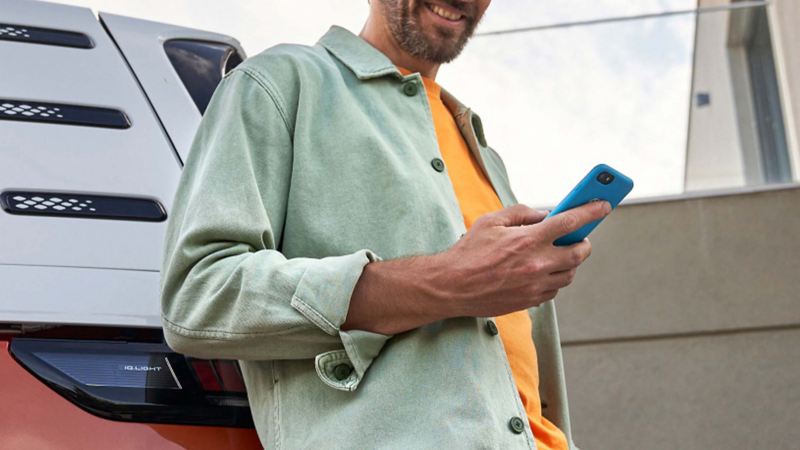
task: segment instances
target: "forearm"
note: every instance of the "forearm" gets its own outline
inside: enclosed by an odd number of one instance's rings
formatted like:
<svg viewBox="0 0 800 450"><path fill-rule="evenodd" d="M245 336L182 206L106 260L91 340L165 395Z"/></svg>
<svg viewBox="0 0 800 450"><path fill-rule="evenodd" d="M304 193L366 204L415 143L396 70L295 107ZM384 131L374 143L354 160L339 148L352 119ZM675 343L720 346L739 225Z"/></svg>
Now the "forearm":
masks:
<svg viewBox="0 0 800 450"><path fill-rule="evenodd" d="M608 202L592 202L542 222L546 213L520 205L485 215L474 224L468 233L447 251L434 255L371 263L365 265L351 295L346 319L341 329L356 329L389 335L400 333L440 320L455 317L495 317L536 306L555 297L559 289L571 283L576 269L592 252L588 240L565 247L557 247L552 244L556 239L606 216L612 210Z"/></svg>
<svg viewBox="0 0 800 450"><path fill-rule="evenodd" d="M345 330L357 329L389 335L401 333L452 316L447 297L442 291L443 268L439 256L435 255L376 262L366 265L352 294L346 320L341 328Z"/></svg>

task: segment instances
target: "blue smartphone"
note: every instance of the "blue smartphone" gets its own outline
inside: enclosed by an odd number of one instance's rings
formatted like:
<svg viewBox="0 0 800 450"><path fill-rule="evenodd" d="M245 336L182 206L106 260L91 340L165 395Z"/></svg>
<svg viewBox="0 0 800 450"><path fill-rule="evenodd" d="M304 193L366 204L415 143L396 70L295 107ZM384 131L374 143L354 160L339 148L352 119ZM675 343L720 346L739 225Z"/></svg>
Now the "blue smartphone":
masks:
<svg viewBox="0 0 800 450"><path fill-rule="evenodd" d="M613 211L619 203L633 188L634 183L630 178L609 166L604 164L599 164L592 169L547 216L545 220L552 216L595 200L609 201ZM553 243L558 246L570 245L581 241L586 238L595 227L600 223L602 219L587 224L575 231L559 238Z"/></svg>

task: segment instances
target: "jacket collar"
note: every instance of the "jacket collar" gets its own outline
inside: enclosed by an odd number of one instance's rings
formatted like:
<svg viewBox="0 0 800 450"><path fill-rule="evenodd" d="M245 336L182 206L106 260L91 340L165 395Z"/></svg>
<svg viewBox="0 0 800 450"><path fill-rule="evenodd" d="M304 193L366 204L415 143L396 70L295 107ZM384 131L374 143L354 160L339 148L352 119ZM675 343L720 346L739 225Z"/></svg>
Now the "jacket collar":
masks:
<svg viewBox="0 0 800 450"><path fill-rule="evenodd" d="M391 75L399 79L406 79L388 57L361 38L344 28L334 25L329 30L317 43L324 47L354 73L358 79L363 80ZM483 167L483 160L479 155L479 149L486 146L486 142L479 117L447 91L442 88L442 100L453 115L470 148L478 156L478 160Z"/></svg>
<svg viewBox="0 0 800 450"><path fill-rule="evenodd" d="M394 75L399 78L403 76L388 57L361 38L344 28L334 25L329 30L318 42L352 71L359 79L364 80L389 75Z"/></svg>
<svg viewBox="0 0 800 450"><path fill-rule="evenodd" d="M321 37L318 44L324 47L347 67L361 80L376 78L389 75L393 75L400 79L405 78L402 74L387 56L361 38L343 27L333 25L326 34ZM454 115L463 115L467 112L467 108L448 92L442 88L442 97L444 102Z"/></svg>

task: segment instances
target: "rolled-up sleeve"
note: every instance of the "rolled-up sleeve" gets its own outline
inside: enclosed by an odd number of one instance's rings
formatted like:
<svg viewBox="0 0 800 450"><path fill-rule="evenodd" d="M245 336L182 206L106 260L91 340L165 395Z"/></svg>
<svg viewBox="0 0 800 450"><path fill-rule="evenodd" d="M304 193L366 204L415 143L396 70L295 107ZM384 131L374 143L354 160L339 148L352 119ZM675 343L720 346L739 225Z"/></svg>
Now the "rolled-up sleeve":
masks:
<svg viewBox="0 0 800 450"><path fill-rule="evenodd" d="M279 250L289 194L292 166L292 138L280 99L260 80L243 69L236 69L225 77L212 98L194 141L181 178L168 221L161 277L162 317L166 342L176 351L196 357L250 360L313 359L322 382L342 391L355 390L390 336L359 330L342 331L340 327L346 318L352 293L365 265L380 258L366 248L350 254L321 258L286 258Z"/></svg>

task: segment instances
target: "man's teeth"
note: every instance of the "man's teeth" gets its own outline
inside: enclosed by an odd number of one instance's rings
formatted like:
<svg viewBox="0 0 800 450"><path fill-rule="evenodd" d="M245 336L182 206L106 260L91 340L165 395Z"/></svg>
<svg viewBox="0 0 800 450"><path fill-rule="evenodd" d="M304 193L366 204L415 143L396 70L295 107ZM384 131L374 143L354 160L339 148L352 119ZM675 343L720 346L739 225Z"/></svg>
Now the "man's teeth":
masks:
<svg viewBox="0 0 800 450"><path fill-rule="evenodd" d="M429 5L430 9L436 14L446 19L454 21L461 19L462 15L451 13L436 5Z"/></svg>

